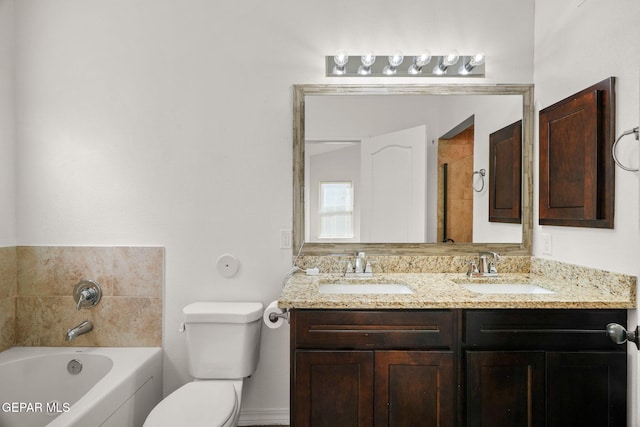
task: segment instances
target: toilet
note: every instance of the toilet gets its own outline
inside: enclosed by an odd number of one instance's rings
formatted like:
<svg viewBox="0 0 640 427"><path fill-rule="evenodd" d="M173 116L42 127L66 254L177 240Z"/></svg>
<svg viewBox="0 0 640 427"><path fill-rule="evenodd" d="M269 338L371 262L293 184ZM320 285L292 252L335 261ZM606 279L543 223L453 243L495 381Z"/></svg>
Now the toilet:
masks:
<svg viewBox="0 0 640 427"><path fill-rule="evenodd" d="M183 309L189 372L195 380L181 387L162 400L150 413L142 427L172 427L178 425L194 427L236 427L240 410L243 381L255 371L258 362L263 309L263 304L254 302L198 302L187 305Z"/></svg>

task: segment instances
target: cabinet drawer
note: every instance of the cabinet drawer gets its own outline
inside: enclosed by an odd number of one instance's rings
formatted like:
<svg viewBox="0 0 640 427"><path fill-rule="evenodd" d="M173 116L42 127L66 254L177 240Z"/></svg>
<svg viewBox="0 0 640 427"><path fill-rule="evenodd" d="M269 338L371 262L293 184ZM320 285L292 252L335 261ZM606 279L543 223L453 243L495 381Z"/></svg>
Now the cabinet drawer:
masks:
<svg viewBox="0 0 640 427"><path fill-rule="evenodd" d="M466 310L464 317L465 343L468 347L479 348L483 347L513 349L566 349L579 350L594 349L626 351L626 346L617 345L610 340L605 331L606 325L612 321L626 326L627 310L591 310L536 309L532 310Z"/></svg>
<svg viewBox="0 0 640 427"><path fill-rule="evenodd" d="M449 310L378 310L374 311L348 310L292 310L292 325L296 348L366 349L402 349L406 348L421 349L435 348L439 349L452 347L454 336L454 312Z"/></svg>

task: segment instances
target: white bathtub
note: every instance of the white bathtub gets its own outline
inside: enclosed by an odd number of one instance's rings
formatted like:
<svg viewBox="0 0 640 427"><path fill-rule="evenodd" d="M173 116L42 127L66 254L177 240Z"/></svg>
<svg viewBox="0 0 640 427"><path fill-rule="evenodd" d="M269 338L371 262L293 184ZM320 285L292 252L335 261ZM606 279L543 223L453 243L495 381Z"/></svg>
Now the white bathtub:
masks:
<svg viewBox="0 0 640 427"><path fill-rule="evenodd" d="M93 426L132 427L141 426L149 412L162 398L162 350L158 348L110 348L100 347L78 348L38 347L15 347L0 353L0 427L89 427ZM81 372L74 374L69 372L67 366L72 359L82 363Z"/></svg>

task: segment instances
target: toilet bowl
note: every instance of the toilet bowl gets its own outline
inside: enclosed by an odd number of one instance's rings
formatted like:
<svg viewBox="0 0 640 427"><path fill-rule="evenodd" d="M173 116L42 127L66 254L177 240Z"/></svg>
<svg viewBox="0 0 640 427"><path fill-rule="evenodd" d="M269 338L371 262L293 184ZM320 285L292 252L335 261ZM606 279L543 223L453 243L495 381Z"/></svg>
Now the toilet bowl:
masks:
<svg viewBox="0 0 640 427"><path fill-rule="evenodd" d="M183 310L187 349L189 360L189 372L195 379L179 388L162 400L151 412L142 427L165 427L180 425L192 427L237 427L241 404L243 380L255 371L259 357L260 336L263 307L261 303L235 302L198 302L186 306Z"/></svg>
<svg viewBox="0 0 640 427"><path fill-rule="evenodd" d="M236 427L240 408L240 399L242 391L242 381L234 381L214 380L212 381L194 381L181 387L169 395L153 409L144 423L144 427L152 426L156 427L187 426Z"/></svg>

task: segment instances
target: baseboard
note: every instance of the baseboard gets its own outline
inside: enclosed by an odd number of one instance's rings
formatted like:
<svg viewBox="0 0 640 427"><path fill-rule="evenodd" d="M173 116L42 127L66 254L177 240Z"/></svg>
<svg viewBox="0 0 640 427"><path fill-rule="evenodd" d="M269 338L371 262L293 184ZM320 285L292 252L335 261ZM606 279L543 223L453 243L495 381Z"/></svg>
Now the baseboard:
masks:
<svg viewBox="0 0 640 427"><path fill-rule="evenodd" d="M273 425L288 426L290 423L289 408L278 409L277 407L272 409L249 409L245 410L241 409L238 422L238 426L254 426Z"/></svg>

